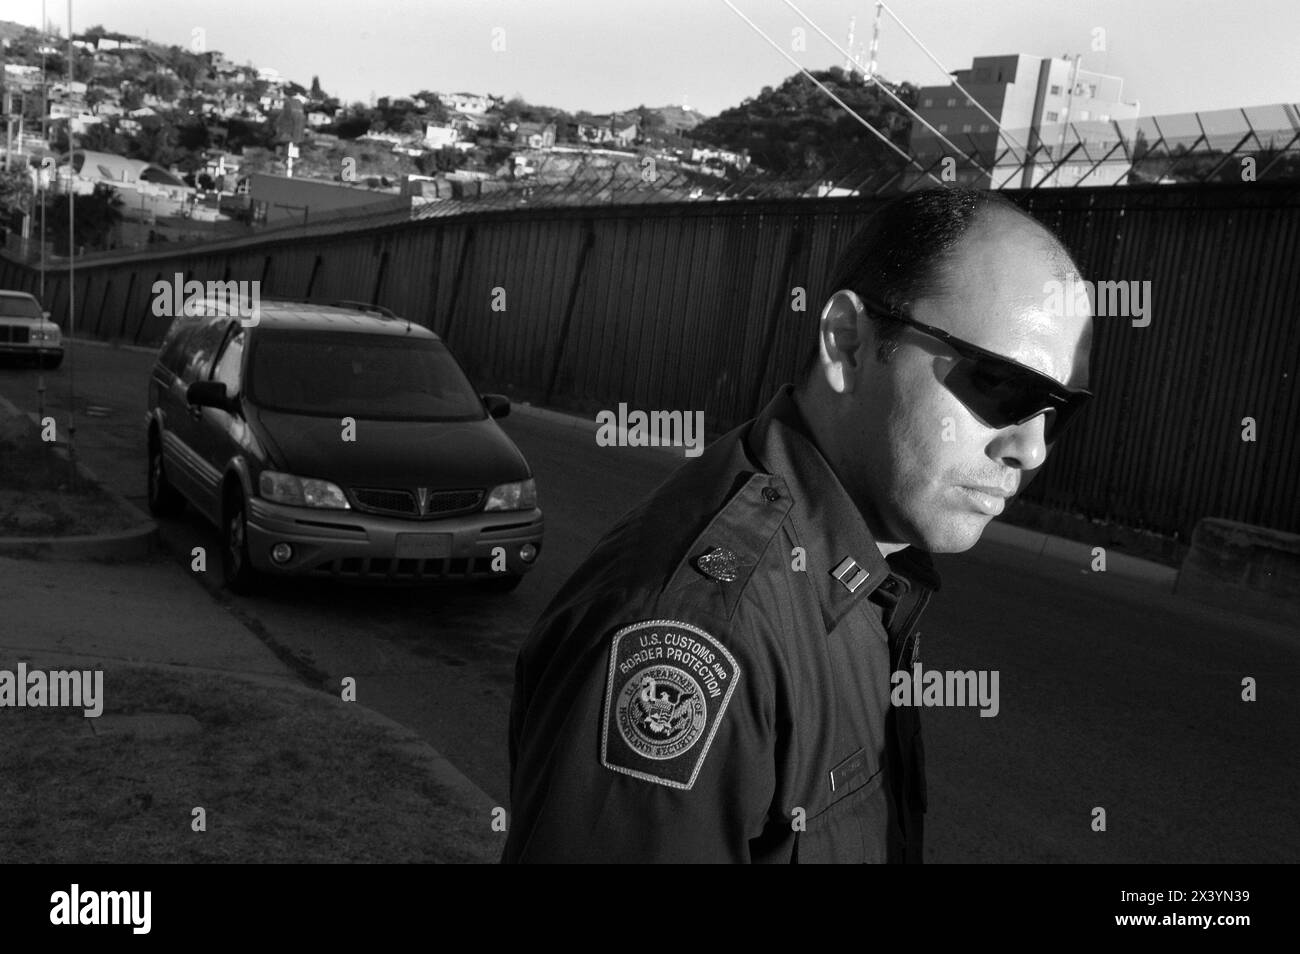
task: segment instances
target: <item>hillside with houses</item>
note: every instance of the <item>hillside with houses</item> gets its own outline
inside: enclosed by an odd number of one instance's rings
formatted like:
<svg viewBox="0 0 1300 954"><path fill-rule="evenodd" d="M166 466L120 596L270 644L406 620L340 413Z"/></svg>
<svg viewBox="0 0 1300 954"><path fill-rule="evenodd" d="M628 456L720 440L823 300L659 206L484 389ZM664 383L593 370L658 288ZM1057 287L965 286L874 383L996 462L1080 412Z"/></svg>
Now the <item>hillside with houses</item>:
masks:
<svg viewBox="0 0 1300 954"><path fill-rule="evenodd" d="M570 112L492 93L424 90L367 103L344 103L326 91L316 76L305 85L271 67L235 62L196 38L191 47L165 46L96 26L69 39L12 23L0 23L5 43L4 78L11 119L5 140L6 170L0 202L7 231L29 235L34 204L53 193L99 196L112 227L84 237L91 247L135 247L152 242L238 235L279 222L309 221L360 208L415 208L440 200L471 197L520 186L571 187L576 197L616 179L658 180L646 168L674 171L673 185L659 182L660 198L698 198L747 168L747 153L695 141L691 133L705 118L687 106L639 107L615 113Z"/></svg>

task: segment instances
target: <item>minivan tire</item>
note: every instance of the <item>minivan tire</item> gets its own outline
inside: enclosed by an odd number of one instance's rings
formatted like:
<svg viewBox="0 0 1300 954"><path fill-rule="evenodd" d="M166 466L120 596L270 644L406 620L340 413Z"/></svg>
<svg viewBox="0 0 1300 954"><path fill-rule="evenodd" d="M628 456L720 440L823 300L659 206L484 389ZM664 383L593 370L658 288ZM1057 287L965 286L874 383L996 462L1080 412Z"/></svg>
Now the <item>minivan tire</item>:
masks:
<svg viewBox="0 0 1300 954"><path fill-rule="evenodd" d="M246 512L242 494L230 494L223 510L222 543L222 560L223 582L228 589L237 594L248 595L256 592L261 578L249 560L247 533Z"/></svg>
<svg viewBox="0 0 1300 954"><path fill-rule="evenodd" d="M185 499L167 480L159 438L155 436L150 438L148 453L147 497L149 511L155 517L176 517L183 513L186 503Z"/></svg>

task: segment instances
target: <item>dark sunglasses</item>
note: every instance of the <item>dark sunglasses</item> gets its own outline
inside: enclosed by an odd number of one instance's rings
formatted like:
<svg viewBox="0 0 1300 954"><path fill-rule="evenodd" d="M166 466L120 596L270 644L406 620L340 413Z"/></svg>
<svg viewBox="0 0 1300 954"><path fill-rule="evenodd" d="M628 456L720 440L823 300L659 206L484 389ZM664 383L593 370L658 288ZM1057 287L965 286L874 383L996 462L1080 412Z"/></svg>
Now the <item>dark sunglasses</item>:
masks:
<svg viewBox="0 0 1300 954"><path fill-rule="evenodd" d="M921 322L875 303L866 303L869 310L884 318L898 321L946 344L961 356L944 378L943 383L959 400L988 426L999 429L1024 423L1043 413L1047 414L1045 425L1045 442L1051 443L1057 440L1066 425L1093 395L1086 388L1070 389L1044 374L956 337L941 329Z"/></svg>

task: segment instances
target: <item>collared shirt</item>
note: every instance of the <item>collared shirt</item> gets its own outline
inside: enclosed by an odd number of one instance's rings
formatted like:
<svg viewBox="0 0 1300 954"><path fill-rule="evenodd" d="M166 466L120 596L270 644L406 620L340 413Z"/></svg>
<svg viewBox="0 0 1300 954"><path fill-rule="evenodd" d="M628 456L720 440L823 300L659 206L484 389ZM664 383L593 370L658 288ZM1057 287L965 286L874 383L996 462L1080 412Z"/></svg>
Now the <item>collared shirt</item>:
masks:
<svg viewBox="0 0 1300 954"><path fill-rule="evenodd" d="M884 559L860 513L813 443L787 385L756 419L727 434L682 467L606 536L555 597L520 650L510 728L512 806L503 861L919 862L925 797L918 709L890 706L891 673L915 662L917 619L939 582L927 555L907 548Z"/></svg>

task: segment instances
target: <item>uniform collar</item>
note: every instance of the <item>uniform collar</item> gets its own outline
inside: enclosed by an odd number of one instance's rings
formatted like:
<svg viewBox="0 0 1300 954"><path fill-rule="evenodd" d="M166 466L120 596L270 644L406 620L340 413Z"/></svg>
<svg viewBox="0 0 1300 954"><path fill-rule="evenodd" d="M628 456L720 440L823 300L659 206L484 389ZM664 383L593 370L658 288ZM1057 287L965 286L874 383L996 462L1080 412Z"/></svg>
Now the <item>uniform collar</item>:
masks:
<svg viewBox="0 0 1300 954"><path fill-rule="evenodd" d="M790 512L798 545L805 549L806 569L817 592L828 631L860 601L872 594L892 573L931 590L939 589L939 579L927 554L912 547L895 552L886 562L861 514L815 444L794 400L792 386L786 384L754 421L745 439L750 455L770 473L782 479L793 501Z"/></svg>

